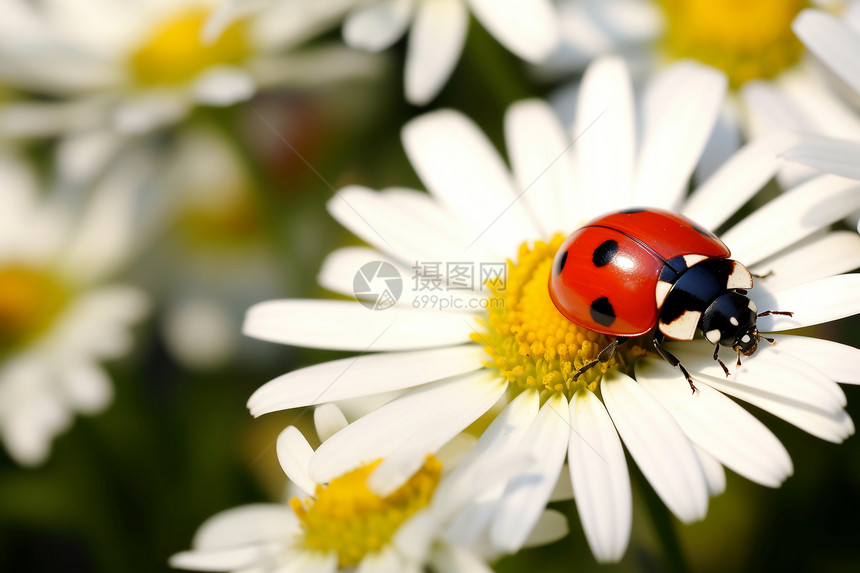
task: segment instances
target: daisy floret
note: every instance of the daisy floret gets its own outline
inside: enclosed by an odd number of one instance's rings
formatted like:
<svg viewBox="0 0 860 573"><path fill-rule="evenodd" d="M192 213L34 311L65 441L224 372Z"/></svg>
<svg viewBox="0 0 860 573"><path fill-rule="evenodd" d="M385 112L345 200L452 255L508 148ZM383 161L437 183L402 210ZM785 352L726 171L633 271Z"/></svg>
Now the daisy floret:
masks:
<svg viewBox="0 0 860 573"><path fill-rule="evenodd" d="M371 461L321 484L310 478L307 468L314 451L299 430L291 425L277 439L278 457L295 494L286 504L257 504L239 507L215 515L201 526L194 538L192 550L173 555L171 566L192 570L225 571L256 567L268 570L284 567L296 570L310 568L321 573L339 571L422 571L429 567L435 571L491 571L485 561L499 554L486 554L480 543L469 544L450 536L449 528L464 500L477 494L479 488L493 485L512 471L484 475L481 483L461 483L452 488L446 481L457 461L475 442L467 436L457 437L436 455L427 455L418 468L396 490L381 496L369 487L369 477L382 460ZM561 514L547 510L529 540L534 544L550 543L567 534L566 522ZM321 438L346 426L346 418L336 406L328 404L315 409L315 421ZM529 461L525 459L509 459L509 467L519 467Z"/></svg>
<svg viewBox="0 0 860 573"><path fill-rule="evenodd" d="M35 173L18 157L4 150L0 152L0 272L0 437L12 458L23 465L36 465L48 457L53 438L69 427L76 413L95 413L105 408L113 398L110 379L100 363L104 360L117 358L128 352L131 342L129 330L145 314L148 304L145 295L136 288L107 283L109 277L121 267L137 244L134 235L136 179L128 174L127 165L121 162L106 176L84 208L76 210L59 194L46 198L40 195Z"/></svg>
<svg viewBox="0 0 860 573"><path fill-rule="evenodd" d="M479 435L476 447L454 471L464 473L498 465L500 456L534 455L531 467L467 503L460 524L482 523L493 548L518 551L552 495L561 474L568 473L587 540L598 561L616 561L626 552L632 521L631 487L624 448L669 509L685 523L704 518L709 497L724 490L726 468L762 485L777 487L794 472L790 456L773 433L732 397L773 414L822 439L839 443L855 432L839 382L860 384L860 350L831 341L780 333L860 313L860 274L843 274L860 266L860 236L829 227L860 206L860 183L833 175L819 176L793 188L735 222L727 223L783 166L780 154L798 144L798 137L778 132L747 144L688 194L689 185L723 103L728 81L723 74L689 61L670 66L647 86L637 107L626 66L612 57L593 63L583 78L573 131L566 133L548 107L540 101L518 102L507 113L504 132L512 168L511 172L484 134L465 116L447 109L416 118L403 129L403 142L410 161L428 190L344 188L328 203L333 216L371 246L334 251L320 273L320 283L338 293L354 296L356 275L367 263L385 261L411 284L390 307L379 311L348 301L281 300L261 303L248 312L244 329L252 337L287 344L362 352L359 356L320 364L285 374L260 388L247 403L253 415L386 392L400 394L328 439L309 459L310 476L321 483L380 458L367 482L380 495L394 491L446 442L468 427ZM699 391L692 395L682 372L656 356L648 340L621 345L613 358L576 377L583 364L593 360L611 339L568 323L551 303L548 286L552 262L561 239L597 215L634 206L662 208L685 216L722 238L734 258L762 277L747 294L759 309L790 310L794 314L760 316L758 330L775 339L726 375L713 357L713 344L703 339L665 344L689 372ZM451 262L479 268L504 262L505 282L491 279L466 292L451 289ZM451 292L438 293L446 305L424 303L422 287L430 277Z"/></svg>

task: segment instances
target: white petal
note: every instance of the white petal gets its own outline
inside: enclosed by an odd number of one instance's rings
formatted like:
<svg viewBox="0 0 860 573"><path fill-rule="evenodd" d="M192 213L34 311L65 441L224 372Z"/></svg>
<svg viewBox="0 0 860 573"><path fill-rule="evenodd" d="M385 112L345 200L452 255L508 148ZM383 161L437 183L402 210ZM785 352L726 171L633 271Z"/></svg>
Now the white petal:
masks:
<svg viewBox="0 0 860 573"><path fill-rule="evenodd" d="M539 395L534 391L524 391L513 399L481 435L473 449L460 462L445 481L440 485L434 500L440 514L446 518L473 499L483 490L486 479L476 479L476 473L481 472L483 468L494 465L498 460L505 460L518 451L518 447L528 429L533 422L539 410Z"/></svg>
<svg viewBox="0 0 860 573"><path fill-rule="evenodd" d="M834 381L852 384L860 384L860 349L836 342L809 337L786 335L777 335L773 337L777 343L774 350L779 353L784 353L800 359L814 366Z"/></svg>
<svg viewBox="0 0 860 573"><path fill-rule="evenodd" d="M588 68L583 78L578 104L577 118L573 131L578 152L579 188L590 197L588 203L594 205L585 218L630 205L632 199L636 133L632 87L626 65L620 58L609 57L598 60Z"/></svg>
<svg viewBox="0 0 860 573"><path fill-rule="evenodd" d="M860 143L841 140L826 140L822 139L802 143L796 147L784 153L783 157L787 160L801 163L817 169L852 179L860 179Z"/></svg>
<svg viewBox="0 0 860 573"><path fill-rule="evenodd" d="M758 318L758 328L763 332L772 332L814 325L835 320L860 313L860 299L857 295L860 284L860 274L846 274L824 278L772 293L751 293L760 310L776 310L794 312L793 316L770 315Z"/></svg>
<svg viewBox="0 0 860 573"><path fill-rule="evenodd" d="M704 474L692 445L678 425L660 404L633 380L627 376L611 370L601 383L604 400L610 415L627 449L655 491L671 511L681 520L686 523L702 519L707 512L708 500L707 486Z"/></svg>
<svg viewBox="0 0 860 573"><path fill-rule="evenodd" d="M725 491L726 483L726 478L725 471L722 464L711 455L695 444L693 444L697 455L705 474L709 495L714 496L719 495Z"/></svg>
<svg viewBox="0 0 860 573"><path fill-rule="evenodd" d="M774 199L741 221L720 237L731 248L733 257L747 265L751 265L826 226L848 215L860 207L860 182L832 175L824 175L797 186Z"/></svg>
<svg viewBox="0 0 860 573"><path fill-rule="evenodd" d="M468 13L462 0L434 0L430 2L424 1L419 3L414 23L409 35L406 58L405 79L406 100L415 105L425 105L437 95L449 78L462 52L468 26Z"/></svg>
<svg viewBox="0 0 860 573"><path fill-rule="evenodd" d="M696 168L695 175L696 181L701 182L707 179L711 176L736 153L741 146L740 117L741 112L733 99L727 99L724 103L708 141L702 153L700 161Z"/></svg>
<svg viewBox="0 0 860 573"><path fill-rule="evenodd" d="M513 181L498 153L487 138L471 120L454 111L444 110L424 115L405 125L402 135L404 146L414 168L431 193L466 223L464 230L471 242L481 243L504 256L512 256L524 240L538 237L538 232L519 197L522 191L517 191Z"/></svg>
<svg viewBox="0 0 860 573"><path fill-rule="evenodd" d="M570 144L557 119L547 104L539 100L527 100L513 104L507 111L505 117L505 136L508 152L519 189L525 190L522 199L533 214L545 237L559 231L566 231L565 200L574 194L574 184L571 167Z"/></svg>
<svg viewBox="0 0 860 573"><path fill-rule="evenodd" d="M854 33L844 24L834 17L822 11L807 9L800 13L794 21L792 25L794 31L807 48L821 60L856 92L860 94L860 38L860 34Z"/></svg>
<svg viewBox="0 0 860 573"><path fill-rule="evenodd" d="M402 350L454 345L469 341L470 334L476 331L470 316L450 313L394 308L371 310L355 302L293 299L269 301L253 306L246 315L243 331L246 335L268 341L307 347L360 351Z"/></svg>
<svg viewBox="0 0 860 573"><path fill-rule="evenodd" d="M568 522L566 516L557 510L547 509L541 515L523 546L524 548L535 547L552 543L566 537L569 532ZM567 475L563 475L564 479L569 481Z"/></svg>
<svg viewBox="0 0 860 573"><path fill-rule="evenodd" d="M479 372L414 389L361 418L322 444L312 458L309 471L312 478L319 482L326 482L366 462L388 457L398 450L414 450L413 444L420 448L430 448L424 454L433 453L434 442L440 440L439 447L489 409L502 393L506 385L488 378L487 373Z"/></svg>
<svg viewBox="0 0 860 573"><path fill-rule="evenodd" d="M240 506L223 511L211 517L203 523L195 534L192 546L196 549L224 549L244 546L251 544L286 540L291 535L299 531L298 521L292 510L284 504L265 504L259 503Z"/></svg>
<svg viewBox="0 0 860 573"><path fill-rule="evenodd" d="M621 442L605 407L595 395L587 390L576 394L570 405L571 431L569 450L570 477L573 485L577 508L589 546L596 560L602 563L619 561L625 553L629 540L632 523L632 499L629 475Z"/></svg>
<svg viewBox="0 0 860 573"><path fill-rule="evenodd" d="M335 573L338 569L338 558L336 553L332 552L325 554L315 551L302 551L290 556L288 562L280 565L275 569L270 573Z"/></svg>
<svg viewBox="0 0 860 573"><path fill-rule="evenodd" d="M362 559L355 570L355 573L400 573L403 569L402 559L392 547L386 546L379 551L367 554Z"/></svg>
<svg viewBox="0 0 860 573"><path fill-rule="evenodd" d="M347 426L348 422L344 414L336 404L328 403L319 406L314 409L314 424L320 442L324 442L330 437Z"/></svg>
<svg viewBox="0 0 860 573"><path fill-rule="evenodd" d="M201 73L194 82L192 90L195 101L201 104L222 107L226 107L251 98L256 92L256 84L249 72L241 68L229 66L213 66Z"/></svg>
<svg viewBox="0 0 860 573"><path fill-rule="evenodd" d="M464 548L451 544L440 544L434 551L431 557L431 561L434 571L449 573L493 573L494 570L477 554Z"/></svg>
<svg viewBox="0 0 860 573"><path fill-rule="evenodd" d="M295 426L289 426L280 433L277 439L277 453L280 464L288 478L308 495L314 496L317 484L308 476L308 467L314 451L300 431Z"/></svg>
<svg viewBox="0 0 860 573"><path fill-rule="evenodd" d="M712 130L725 96L727 81L725 75L705 66L689 62L680 62L661 74L647 90L643 109L645 125L637 169L633 203L644 205L650 205L672 209L676 207L687 185Z"/></svg>
<svg viewBox="0 0 860 573"><path fill-rule="evenodd" d="M265 551L260 545L255 546L235 547L227 549L217 549L185 551L172 555L169 559L169 564L172 568L199 571L226 571L242 570L256 565L263 561L269 552Z"/></svg>
<svg viewBox="0 0 860 573"><path fill-rule="evenodd" d="M836 231L812 237L790 248L783 253L758 263L750 269L752 273L765 277L756 281L771 292L782 290L805 283L851 271L860 267L860 237L857 233L849 231Z"/></svg>
<svg viewBox="0 0 860 573"><path fill-rule="evenodd" d="M107 373L96 363L85 361L68 363L63 369L61 376L65 398L75 410L86 413L92 413L99 412L109 404L113 397L113 386Z"/></svg>
<svg viewBox="0 0 860 573"><path fill-rule="evenodd" d="M390 46L402 36L411 20L414 6L414 0L385 0L359 6L348 15L344 21L343 36L345 43L350 47L374 52L382 50Z"/></svg>
<svg viewBox="0 0 860 573"><path fill-rule="evenodd" d="M789 454L777 438L758 420L730 399L703 384L693 396L686 381L679 371L663 360L639 360L636 366L636 374L638 382L664 405L689 439L741 476L766 486L777 487L794 472Z"/></svg>
<svg viewBox="0 0 860 573"><path fill-rule="evenodd" d="M549 56L559 42L560 32L555 11L549 0L469 0L473 12L485 27L508 49L522 58L534 62L538 62Z"/></svg>
<svg viewBox="0 0 860 573"><path fill-rule="evenodd" d="M466 345L455 347L413 352L362 355L319 364L284 374L259 388L247 402L253 416L257 416L274 411L330 402L407 388L481 369L486 355L481 347L476 345Z"/></svg>
<svg viewBox="0 0 860 573"><path fill-rule="evenodd" d="M743 147L736 153L706 181L695 190L683 207L683 214L709 229L715 229L724 222L764 186L776 173L783 162L779 154L797 143L797 137L785 132L776 132L754 140Z"/></svg>
<svg viewBox="0 0 860 573"><path fill-rule="evenodd" d="M570 434L569 405L563 395L557 394L548 399L527 431L520 446L524 451L536 453L536 460L527 474L517 476L509 482L490 530L491 543L501 550L513 553L522 547L543 511L557 480L564 460Z"/></svg>
<svg viewBox="0 0 860 573"><path fill-rule="evenodd" d="M113 124L120 133L132 135L142 134L179 120L188 112L189 105L185 98L177 94L157 92L142 95L121 103L115 110L112 118Z"/></svg>

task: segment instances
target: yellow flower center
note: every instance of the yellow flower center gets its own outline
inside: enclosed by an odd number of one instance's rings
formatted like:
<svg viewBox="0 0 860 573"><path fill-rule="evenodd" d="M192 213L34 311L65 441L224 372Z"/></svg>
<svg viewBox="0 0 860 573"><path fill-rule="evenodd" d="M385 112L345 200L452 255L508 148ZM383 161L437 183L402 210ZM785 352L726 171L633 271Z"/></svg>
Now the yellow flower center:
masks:
<svg viewBox="0 0 860 573"><path fill-rule="evenodd" d="M25 344L44 332L66 304L70 293L56 278L43 272L21 266L0 266L0 356Z"/></svg>
<svg viewBox="0 0 860 573"><path fill-rule="evenodd" d="M155 29L147 41L131 56L130 65L134 77L141 85L150 85L179 84L191 80L206 68L219 64L229 65L242 63L251 53L246 26L242 21L236 22L224 31L220 37L212 44L203 44L200 39L200 32L209 15L206 10L196 9L179 14Z"/></svg>
<svg viewBox="0 0 860 573"><path fill-rule="evenodd" d="M645 354L641 347L630 342L618 348L613 358L590 369L574 381L574 376L581 367L597 359L598 353L614 339L573 324L558 311L549 296L548 284L553 258L566 237L556 234L549 243L537 241L532 248L526 242L520 247L517 262L508 261L507 281L496 280L490 287L496 300L489 301L484 333L472 335L472 339L482 344L491 358L486 365L499 371L510 383L518 385L522 389L536 389L545 397L554 393L563 393L570 398L578 390L586 387L594 391L602 375L611 368L627 369L633 357Z"/></svg>
<svg viewBox="0 0 860 573"><path fill-rule="evenodd" d="M243 190L229 193L227 197L212 198L209 202L197 201L184 210L179 218L179 227L181 234L194 244L225 246L244 244L259 237L262 221L256 205L250 195L250 190Z"/></svg>
<svg viewBox="0 0 860 573"><path fill-rule="evenodd" d="M336 552L340 568L355 567L366 555L378 552L388 544L400 525L419 510L428 505L440 479L442 465L434 456L428 456L424 466L398 490L386 497L377 496L367 487L367 478L382 460L358 468L332 480L327 487L317 485L314 499L300 500L294 497L289 503L300 520L303 533L302 544L307 549L325 553Z"/></svg>
<svg viewBox="0 0 860 573"><path fill-rule="evenodd" d="M663 41L666 50L672 58L692 58L727 72L732 87L737 88L749 80L773 77L798 61L804 49L791 30L792 19L810 3L803 0L659 0L666 15L667 28Z"/></svg>

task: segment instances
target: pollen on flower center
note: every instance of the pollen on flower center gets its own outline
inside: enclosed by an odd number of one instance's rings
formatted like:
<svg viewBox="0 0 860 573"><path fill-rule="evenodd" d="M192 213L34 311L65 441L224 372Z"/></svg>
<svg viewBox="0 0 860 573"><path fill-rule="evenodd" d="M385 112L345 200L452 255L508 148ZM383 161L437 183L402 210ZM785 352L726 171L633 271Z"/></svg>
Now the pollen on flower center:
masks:
<svg viewBox="0 0 860 573"><path fill-rule="evenodd" d="M584 365L593 361L612 338L575 325L558 312L549 295L548 282L554 255L565 239L558 233L549 243L537 241L532 248L526 243L520 246L517 262L508 261L507 281L503 285L500 280L490 286L497 301L487 305L489 311L484 325L487 332L472 335L472 339L482 344L491 358L487 365L498 370L507 380L523 389L534 388L544 395L561 392L569 396L585 386L594 391L599 380L606 371L612 368L626 369L633 357L644 353L641 348L630 343L618 349L613 358L592 368L574 381L574 375Z"/></svg>
<svg viewBox="0 0 860 573"><path fill-rule="evenodd" d="M0 356L6 350L13 349L31 340L43 332L50 324L66 303L69 295L68 291L54 276L22 266L2 266L0 270Z"/></svg>
<svg viewBox="0 0 860 573"><path fill-rule="evenodd" d="M673 58L692 58L725 71L732 87L737 88L749 80L773 77L798 61L803 51L802 45L791 30L791 22L800 11L810 3L803 0L659 0L665 12L667 26L663 42L666 51Z"/></svg>
<svg viewBox="0 0 860 573"><path fill-rule="evenodd" d="M294 498L289 502L300 521L303 534L301 543L305 549L325 553L336 552L340 568L355 567L366 555L380 551L388 544L400 525L419 510L428 505L440 479L441 463L431 455L427 459L423 467L417 472L399 489L387 497L381 497L373 493L367 485L367 479L382 460L360 467L332 480L327 486L317 485L314 499L301 500Z"/></svg>
<svg viewBox="0 0 860 573"><path fill-rule="evenodd" d="M162 85L179 84L190 80L209 66L220 64L228 65L242 63L251 53L245 24L241 21L235 23L225 30L213 44L203 44L200 39L201 30L208 17L208 11L196 9L182 13L161 24L130 58L130 65L133 76L141 85Z"/></svg>

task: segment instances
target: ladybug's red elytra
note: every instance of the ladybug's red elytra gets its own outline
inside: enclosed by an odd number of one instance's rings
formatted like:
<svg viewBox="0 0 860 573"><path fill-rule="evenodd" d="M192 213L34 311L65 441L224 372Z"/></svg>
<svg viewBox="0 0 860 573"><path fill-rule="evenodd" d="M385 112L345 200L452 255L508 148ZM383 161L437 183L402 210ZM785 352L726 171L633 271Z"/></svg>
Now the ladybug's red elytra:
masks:
<svg viewBox="0 0 860 573"><path fill-rule="evenodd" d="M588 222L568 237L555 256L549 281L549 294L556 307L569 321L588 329L617 338L599 353L597 360L585 365L576 373L575 378L598 363L609 361L618 345L630 338L647 334L653 330L653 345L660 356L674 366L678 366L695 392L691 376L678 359L662 346L664 339L692 340L699 329L715 347L714 358L728 375L728 369L718 356L720 345L733 348L740 355L752 356L760 339L774 340L761 336L756 326L757 316L792 313L769 311L758 314L755 303L745 295L753 286L753 277L744 265L731 259L728 247L713 234L683 216L655 208L638 208L612 212Z"/></svg>

